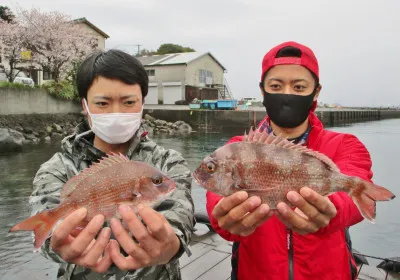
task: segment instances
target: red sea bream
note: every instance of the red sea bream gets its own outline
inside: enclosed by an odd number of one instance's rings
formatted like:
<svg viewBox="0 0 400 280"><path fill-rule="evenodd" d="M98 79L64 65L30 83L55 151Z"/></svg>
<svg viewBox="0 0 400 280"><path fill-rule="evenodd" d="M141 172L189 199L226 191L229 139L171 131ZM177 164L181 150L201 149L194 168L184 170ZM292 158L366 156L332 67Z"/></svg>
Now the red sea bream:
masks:
<svg viewBox="0 0 400 280"><path fill-rule="evenodd" d="M242 142L230 143L219 148L213 153L205 158L193 174L199 185L221 196L228 196L240 190L248 192L249 196L259 196L263 202L267 203L271 209L276 209L276 205L281 201L291 205L286 196L289 191L298 191L303 187L308 187L322 195L327 195L331 193L340 191L348 193L355 203L364 217L372 222L375 218L375 201L387 201L396 197L389 190L356 177L349 176L342 174L336 165L329 157L300 145L295 144L279 136L275 136L264 131L251 131Z"/></svg>
<svg viewBox="0 0 400 280"><path fill-rule="evenodd" d="M113 217L118 217L118 206L122 204L126 204L131 206L135 211L137 204L142 203L151 206L155 205L172 192L176 187L175 182L157 169L143 162L135 161L131 161L126 157L122 155L112 154L98 162L94 164L69 180L63 186L60 199L60 204L54 209L44 211L21 222L11 228L10 232L24 230L35 232L35 248L39 248L44 242L55 225L73 211L82 207L87 209L86 223L90 221L95 215L100 214L104 215L105 219L109 220Z"/></svg>

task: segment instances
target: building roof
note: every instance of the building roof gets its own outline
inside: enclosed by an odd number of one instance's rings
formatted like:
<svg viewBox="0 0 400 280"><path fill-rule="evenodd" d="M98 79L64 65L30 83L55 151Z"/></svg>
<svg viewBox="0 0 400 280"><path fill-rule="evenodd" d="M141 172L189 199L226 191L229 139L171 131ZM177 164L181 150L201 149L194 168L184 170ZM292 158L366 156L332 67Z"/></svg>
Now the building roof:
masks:
<svg viewBox="0 0 400 280"><path fill-rule="evenodd" d="M195 60L196 60L208 54L223 70L227 69L209 52L204 53L196 52L186 52L184 53L175 53L171 54L159 55L146 56L138 57L139 61L145 66L150 66L171 65L188 64Z"/></svg>
<svg viewBox="0 0 400 280"><path fill-rule="evenodd" d="M169 57L169 55L167 54L165 55L157 55L145 56L137 57L142 64L146 66L148 65L152 65L158 61L160 61L165 58Z"/></svg>
<svg viewBox="0 0 400 280"><path fill-rule="evenodd" d="M90 27L98 33L102 35L105 39L110 38L109 35L104 32L96 26L89 21L84 17L82 18L80 18L73 20L74 22L87 24Z"/></svg>

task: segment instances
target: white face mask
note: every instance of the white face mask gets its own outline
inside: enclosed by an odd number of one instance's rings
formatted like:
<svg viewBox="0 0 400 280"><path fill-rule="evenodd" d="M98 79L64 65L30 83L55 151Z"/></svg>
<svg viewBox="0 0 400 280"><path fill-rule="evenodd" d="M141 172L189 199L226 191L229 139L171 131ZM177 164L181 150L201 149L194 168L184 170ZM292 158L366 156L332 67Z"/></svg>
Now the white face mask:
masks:
<svg viewBox="0 0 400 280"><path fill-rule="evenodd" d="M88 113L91 119L91 129L95 135L104 141L110 144L117 144L124 143L131 139L135 133L136 133L140 126L143 108L137 113L117 113L95 114L90 113L86 99L84 99L85 106Z"/></svg>

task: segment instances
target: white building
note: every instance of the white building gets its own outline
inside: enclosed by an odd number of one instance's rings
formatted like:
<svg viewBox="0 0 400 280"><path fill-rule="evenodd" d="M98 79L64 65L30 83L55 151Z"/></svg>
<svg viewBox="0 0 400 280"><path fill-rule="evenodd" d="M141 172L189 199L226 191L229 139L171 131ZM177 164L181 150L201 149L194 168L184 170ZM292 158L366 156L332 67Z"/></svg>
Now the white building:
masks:
<svg viewBox="0 0 400 280"><path fill-rule="evenodd" d="M202 99L211 99L222 98L229 93L224 76L226 69L211 53L187 52L185 53L179 53L138 57L138 58L144 66L149 76L149 91L145 101L148 104L175 104L175 102L185 100L189 102L195 98Z"/></svg>

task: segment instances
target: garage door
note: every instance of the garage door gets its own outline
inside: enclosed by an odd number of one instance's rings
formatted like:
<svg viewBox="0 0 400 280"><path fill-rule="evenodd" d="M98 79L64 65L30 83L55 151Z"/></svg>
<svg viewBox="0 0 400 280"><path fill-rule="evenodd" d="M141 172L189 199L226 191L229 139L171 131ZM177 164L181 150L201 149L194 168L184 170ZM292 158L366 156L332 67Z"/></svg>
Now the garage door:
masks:
<svg viewBox="0 0 400 280"><path fill-rule="evenodd" d="M148 93L145 99L145 104L158 104L158 89L157 84L151 84L150 82L148 89Z"/></svg>
<svg viewBox="0 0 400 280"><path fill-rule="evenodd" d="M182 87L180 82L178 83L163 83L163 103L166 104L175 104L175 102L182 99Z"/></svg>

